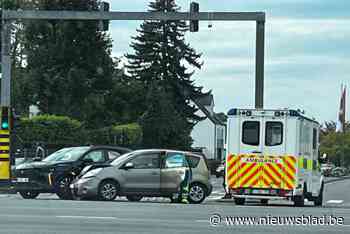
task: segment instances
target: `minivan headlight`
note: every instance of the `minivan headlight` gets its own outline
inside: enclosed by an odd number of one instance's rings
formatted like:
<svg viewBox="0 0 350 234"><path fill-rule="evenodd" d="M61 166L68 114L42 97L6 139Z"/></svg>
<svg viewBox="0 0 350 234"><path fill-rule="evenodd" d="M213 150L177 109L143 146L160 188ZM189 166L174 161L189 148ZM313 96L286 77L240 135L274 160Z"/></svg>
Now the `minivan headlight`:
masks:
<svg viewBox="0 0 350 234"><path fill-rule="evenodd" d="M103 168L96 168L98 169L94 169L90 171L89 171L85 174L81 177L83 178L87 178L96 176L102 169Z"/></svg>

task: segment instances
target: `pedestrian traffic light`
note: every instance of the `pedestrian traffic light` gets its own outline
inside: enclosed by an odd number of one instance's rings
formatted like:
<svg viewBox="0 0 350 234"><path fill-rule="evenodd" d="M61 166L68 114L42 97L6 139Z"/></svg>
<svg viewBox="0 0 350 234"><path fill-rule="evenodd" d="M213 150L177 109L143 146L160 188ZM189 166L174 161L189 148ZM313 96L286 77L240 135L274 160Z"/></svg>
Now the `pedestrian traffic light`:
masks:
<svg viewBox="0 0 350 234"><path fill-rule="evenodd" d="M16 128L18 128L20 125L20 120L21 116L17 114L14 108L12 108L12 110L10 114L9 123L11 131L15 132Z"/></svg>
<svg viewBox="0 0 350 234"><path fill-rule="evenodd" d="M1 129L4 130L9 130L9 108L7 107L2 107L1 110Z"/></svg>
<svg viewBox="0 0 350 234"><path fill-rule="evenodd" d="M99 30L102 31L108 31L109 29L109 20L103 20L99 22ZM110 9L110 4L107 2L101 2L99 6L99 11L104 12L108 12Z"/></svg>
<svg viewBox="0 0 350 234"><path fill-rule="evenodd" d="M199 21L197 20L190 20L190 32L198 32L199 28ZM191 2L190 5L190 15L194 14L195 13L199 13L199 3L195 2Z"/></svg>

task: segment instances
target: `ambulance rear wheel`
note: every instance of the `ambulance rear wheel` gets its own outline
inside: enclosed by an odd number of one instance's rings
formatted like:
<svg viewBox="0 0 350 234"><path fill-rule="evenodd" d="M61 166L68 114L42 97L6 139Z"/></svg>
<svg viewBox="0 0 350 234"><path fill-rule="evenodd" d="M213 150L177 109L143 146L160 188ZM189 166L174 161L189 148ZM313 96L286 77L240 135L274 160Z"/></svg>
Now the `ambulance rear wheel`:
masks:
<svg viewBox="0 0 350 234"><path fill-rule="evenodd" d="M234 198L234 201L236 205L244 205L245 201L245 198Z"/></svg>
<svg viewBox="0 0 350 234"><path fill-rule="evenodd" d="M268 204L268 199L261 199L261 204L266 205Z"/></svg>
<svg viewBox="0 0 350 234"><path fill-rule="evenodd" d="M304 195L299 195L301 196L295 196L294 199L294 206L299 207L303 207L304 205Z"/></svg>

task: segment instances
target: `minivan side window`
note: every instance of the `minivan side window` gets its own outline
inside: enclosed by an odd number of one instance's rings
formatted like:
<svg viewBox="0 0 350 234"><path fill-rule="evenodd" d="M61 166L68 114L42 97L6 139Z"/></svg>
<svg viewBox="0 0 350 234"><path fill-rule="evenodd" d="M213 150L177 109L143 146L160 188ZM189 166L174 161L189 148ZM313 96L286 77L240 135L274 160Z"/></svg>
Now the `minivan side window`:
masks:
<svg viewBox="0 0 350 234"><path fill-rule="evenodd" d="M281 145L283 141L283 126L282 122L266 122L265 142L265 145L268 146L274 146Z"/></svg>
<svg viewBox="0 0 350 234"><path fill-rule="evenodd" d="M169 153L167 153L166 158L165 157L163 168L174 168L187 167L187 161L184 154L183 153L171 152Z"/></svg>
<svg viewBox="0 0 350 234"><path fill-rule="evenodd" d="M190 155L186 155L186 158L190 167L192 168L196 168L198 166L200 159L200 157Z"/></svg>
<svg viewBox="0 0 350 234"><path fill-rule="evenodd" d="M242 142L245 144L249 145L258 146L260 143L260 122L256 121L245 121L243 124L242 138Z"/></svg>
<svg viewBox="0 0 350 234"><path fill-rule="evenodd" d="M136 157L130 161L130 162L134 164L134 169L155 169L160 168L159 159L159 154L154 153L151 154L144 154Z"/></svg>

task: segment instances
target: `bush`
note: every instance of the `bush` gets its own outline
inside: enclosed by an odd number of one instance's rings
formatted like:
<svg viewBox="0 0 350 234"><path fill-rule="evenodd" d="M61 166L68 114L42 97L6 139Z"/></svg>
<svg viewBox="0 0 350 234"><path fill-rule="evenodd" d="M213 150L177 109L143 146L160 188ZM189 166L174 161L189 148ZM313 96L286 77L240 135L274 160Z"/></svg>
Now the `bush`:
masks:
<svg viewBox="0 0 350 234"><path fill-rule="evenodd" d="M118 125L91 130L84 129L82 125L79 121L64 116L46 115L40 115L30 119L26 118L22 119L20 126L16 129L17 135L21 140L21 142L28 143L41 142L47 145L85 145L91 144L98 145L116 145L136 148L142 143L142 129L137 123L133 123L121 125Z"/></svg>
<svg viewBox="0 0 350 234"><path fill-rule="evenodd" d="M114 125L116 126L102 128L100 129L87 131L88 138L90 144L116 145L135 148L139 146L142 140L142 130L140 126L136 123L129 123L131 124L118 125Z"/></svg>
<svg viewBox="0 0 350 234"><path fill-rule="evenodd" d="M64 116L46 115L42 115L31 118L32 119L26 118L21 119L21 123L16 131L21 140L25 142L44 142L52 144L70 144L74 143L79 144L84 144L86 140L86 137L83 130L82 125L79 121Z"/></svg>
<svg viewBox="0 0 350 234"><path fill-rule="evenodd" d="M119 140L123 145L128 146L138 146L142 141L142 129L140 125L136 123L129 123L131 124L117 125L113 126L112 129L112 134L116 136L119 136Z"/></svg>

